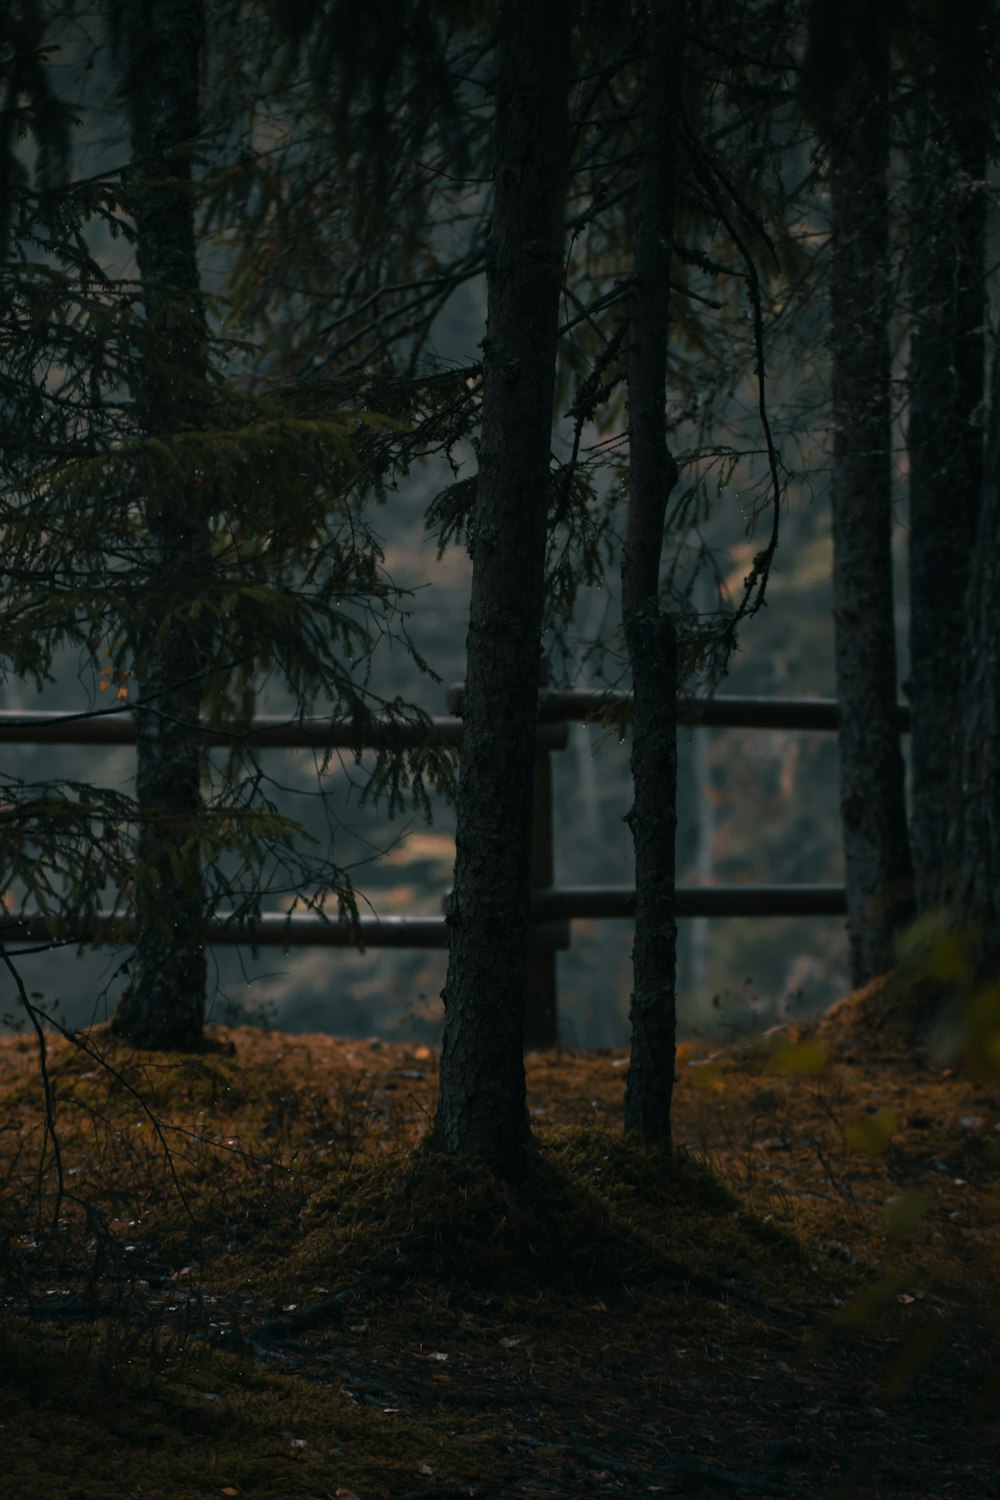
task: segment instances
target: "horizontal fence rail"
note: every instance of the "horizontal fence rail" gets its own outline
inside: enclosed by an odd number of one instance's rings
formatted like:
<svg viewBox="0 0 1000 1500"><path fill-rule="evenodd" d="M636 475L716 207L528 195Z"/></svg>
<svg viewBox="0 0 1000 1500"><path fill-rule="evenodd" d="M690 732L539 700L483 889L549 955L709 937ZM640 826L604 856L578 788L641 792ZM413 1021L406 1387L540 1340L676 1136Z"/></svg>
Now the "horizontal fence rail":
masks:
<svg viewBox="0 0 1000 1500"><path fill-rule="evenodd" d="M449 930L444 917L361 916L357 925L327 919L311 914L266 913L255 923L227 921L219 918L205 925L205 937L210 946L280 946L284 948L315 947L353 948L359 938L365 948L444 949L449 945ZM117 918L111 913L102 913L91 922L74 924L72 937L60 937L57 923L50 926L44 918L36 916L0 921L0 943L55 942L67 946L131 941L137 935L132 920ZM568 923L539 920L533 930L535 946L542 949L569 948Z"/></svg>
<svg viewBox="0 0 1000 1500"><path fill-rule="evenodd" d="M677 915L683 918L729 916L834 916L847 914L844 886L832 884L796 884L746 885L720 884L711 886L677 886L676 891ZM532 891L531 914L539 921L552 920L634 918L636 906L635 890L629 887L575 886Z"/></svg>
<svg viewBox="0 0 1000 1500"><path fill-rule="evenodd" d="M554 887L551 751L566 748L569 722L590 722L605 712L627 714L632 695L605 691L556 691L541 687L536 735L531 908L534 930L524 1039L529 1046L552 1046L557 1036L556 952L569 948L571 920L634 918L636 893L630 887L580 886ZM266 913L255 923L238 923L217 917L206 925L206 941L213 946L353 947L359 938L365 948L445 949L450 933L445 917L362 916L356 927L309 913ZM677 917L840 916L847 910L843 885L757 884L677 887ZM678 703L678 723L688 726L830 732L839 726L839 704L830 698L795 699L718 695L691 698ZM85 714L0 712L0 743L97 747L135 744L136 734L132 708ZM204 725L198 730L203 743L220 747L239 742L264 749L359 749L359 726L349 719L258 716L248 726ZM40 916L0 918L0 943L57 943L68 946L129 941L135 933L126 920L107 913L65 935ZM427 722L389 720L367 727L360 749L416 746L433 737L450 744L461 743L463 684L448 690L449 715L430 716ZM896 710L901 733L910 729L910 705L899 703Z"/></svg>
<svg viewBox="0 0 1000 1500"><path fill-rule="evenodd" d="M833 698L792 699L718 694L711 698L694 698L678 704L678 722L691 726L831 731L839 726L839 703ZM88 715L49 711L29 715L12 710L0 711L0 742L91 746L135 744L134 711L114 709ZM236 739L264 748L355 747L358 737L358 727L348 719L294 719L274 715L256 717L247 729L203 725L198 733L205 742L222 746ZM631 702L631 693L542 690L539 695L539 727L592 720L604 710L626 708ZM449 743L460 743L462 735L461 709L464 689L458 684L447 692L451 715L428 716L432 731ZM365 740L365 748L377 748L379 743L423 744L427 736L421 724L390 722L382 726L382 738ZM910 728L910 706L899 702L896 711L901 732Z"/></svg>
<svg viewBox="0 0 1000 1500"><path fill-rule="evenodd" d="M137 737L132 709L103 711L90 716L49 711L30 715L9 711L0 712L0 742L96 746L133 745ZM353 748L358 742L358 728L350 720L316 719L297 720L274 715L256 717L248 728L201 725L198 737L207 744L225 746L237 741L263 748ZM382 737L365 740L373 748L384 742L402 745L424 744L428 734L420 724L391 722L382 726ZM461 741L462 721L454 716L431 716L430 729L446 742L457 743Z"/></svg>
<svg viewBox="0 0 1000 1500"><path fill-rule="evenodd" d="M678 723L687 726L721 727L823 731L837 730L839 724L839 702L831 698L786 698L720 694L709 698L693 697L678 702ZM539 694L539 724L561 721L585 722L596 718L602 711L628 708L632 701L631 693L584 690L543 690ZM455 714L461 714L465 685L457 684L448 690L448 706ZM900 731L908 731L910 726L910 705L902 702L895 707Z"/></svg>
<svg viewBox="0 0 1000 1500"><path fill-rule="evenodd" d="M844 887L835 885L708 886L676 888L678 917L803 915L807 916L837 916L846 913ZM565 924L572 919L633 919L635 914L635 891L628 887L575 886L533 891L531 901L535 946L558 949L570 946ZM307 913L266 913L255 923L227 921L219 916L205 927L207 942L217 946L350 947L355 944L355 926ZM72 937L59 938L59 927L38 916L0 920L0 942L19 943L55 940L69 944L130 940L135 935L133 923L107 912L88 923L75 924ZM365 947L406 948L447 948L450 938L445 917L361 916L356 931Z"/></svg>

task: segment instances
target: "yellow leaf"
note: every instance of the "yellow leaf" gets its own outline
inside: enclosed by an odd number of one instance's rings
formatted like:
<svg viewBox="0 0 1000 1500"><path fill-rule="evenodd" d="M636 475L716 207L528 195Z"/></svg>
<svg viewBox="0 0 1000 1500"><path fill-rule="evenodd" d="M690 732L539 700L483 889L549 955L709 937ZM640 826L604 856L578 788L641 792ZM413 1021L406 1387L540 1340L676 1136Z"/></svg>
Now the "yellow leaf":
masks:
<svg viewBox="0 0 1000 1500"><path fill-rule="evenodd" d="M865 1155L875 1155L884 1149L895 1129L896 1123L895 1112L881 1107L877 1113L848 1125L844 1131L848 1147Z"/></svg>
<svg viewBox="0 0 1000 1500"><path fill-rule="evenodd" d="M827 1062L827 1051L824 1045L818 1042L807 1042L799 1043L783 1042L776 1049L773 1058L775 1069L778 1073L785 1076L818 1072Z"/></svg>
<svg viewBox="0 0 1000 1500"><path fill-rule="evenodd" d="M938 936L932 943L928 960L927 969L930 976L946 982L964 980L970 977L972 966L972 956L969 943L954 933L948 933Z"/></svg>
<svg viewBox="0 0 1000 1500"><path fill-rule="evenodd" d="M930 1205L930 1195L922 1189L904 1191L896 1195L884 1205L884 1218L889 1236L896 1241L903 1241L909 1237Z"/></svg>

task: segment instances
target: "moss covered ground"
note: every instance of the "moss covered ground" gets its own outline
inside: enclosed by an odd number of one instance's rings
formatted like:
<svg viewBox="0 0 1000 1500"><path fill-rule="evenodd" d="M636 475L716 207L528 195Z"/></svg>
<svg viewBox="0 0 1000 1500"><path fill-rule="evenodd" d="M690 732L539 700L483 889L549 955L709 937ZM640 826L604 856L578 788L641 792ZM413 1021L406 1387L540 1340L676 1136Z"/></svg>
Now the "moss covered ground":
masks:
<svg viewBox="0 0 1000 1500"><path fill-rule="evenodd" d="M816 1028L778 1030L750 1045L679 1048L674 1155L645 1147L620 1132L627 1059L620 1054L538 1053L527 1057L529 1104L540 1151L532 1179L515 1190L466 1164L433 1156L421 1145L434 1109L437 1059L430 1048L218 1027L205 1054L177 1058L133 1051L101 1029L48 1044L56 1140L47 1134L36 1044L29 1033L0 1039L0 1414L3 1500L352 1499L636 1495L985 1500L997 1491L1000 1086L992 1072L935 1057L894 1021L878 985L847 1000Z"/></svg>

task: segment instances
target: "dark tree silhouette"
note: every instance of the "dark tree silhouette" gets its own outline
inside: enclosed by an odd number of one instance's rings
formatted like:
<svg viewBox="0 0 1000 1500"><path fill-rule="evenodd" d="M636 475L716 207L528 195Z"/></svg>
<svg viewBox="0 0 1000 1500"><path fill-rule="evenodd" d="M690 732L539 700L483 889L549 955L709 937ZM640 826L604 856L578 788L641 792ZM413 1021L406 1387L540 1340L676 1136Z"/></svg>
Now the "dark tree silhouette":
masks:
<svg viewBox="0 0 1000 1500"><path fill-rule="evenodd" d="M669 1141L675 1046L676 915L675 900L677 635L673 618L660 602L660 566L667 504L679 474L666 442L666 384L679 118L686 5L680 0L652 0L647 8L643 87L643 115L635 235L635 263L628 370L630 494L622 561L622 616L633 682L634 711L631 765L635 798L628 817L635 849L636 911L631 1008L631 1056L625 1107L625 1127L655 1141Z"/></svg>
<svg viewBox="0 0 1000 1500"><path fill-rule="evenodd" d="M190 1049L200 1044L204 1019L207 968L204 938L205 895L198 827L201 813L201 749L198 736L205 650L202 631L187 608L190 593L206 583L213 571L212 539L203 490L193 476L179 477L174 493L146 498L143 515L148 553L147 607L155 624L137 700L137 798L141 814L135 899L140 928L128 986L115 1019L115 1030L139 1045ZM146 180L136 216L136 251L150 333L138 397L145 434L167 436L197 425L207 400L207 336L197 260L191 159L200 131L199 91L205 26L202 0L133 0L121 11L135 170Z"/></svg>
<svg viewBox="0 0 1000 1500"><path fill-rule="evenodd" d="M88 930L110 899L114 921L100 929L121 942L138 927L131 986L116 1017L119 1031L144 1045L184 1048L200 1045L205 1005L204 921L216 909L236 922L253 921L268 895L292 896L295 904L357 918L353 885L328 846L311 856L296 841L307 831L273 805L246 734L264 675L280 681L303 715L328 706L377 757L365 794L386 797L391 814L408 799L429 815L428 784L451 790L451 756L417 708L381 699L363 682L377 629L408 641L393 625L401 592L388 579L364 510L396 465L398 420L375 413L370 382L260 381L253 393L231 379L233 346L213 331L197 276L194 153L206 149L198 111L202 16L198 4L171 2L112 9L132 130L132 162L81 180L70 169L78 124L52 94L45 7L27 5L0 26L0 180L4 193L0 263L0 549L4 562L0 668L42 687L62 646L76 647L102 688L139 679L137 796L73 781L39 781L3 773L0 886L25 915L46 919L57 936ZM221 728L228 754L205 767L199 717ZM32 173L13 147L25 135L36 149ZM140 278L123 262L134 243ZM399 741L395 724L420 729ZM126 253L108 262L109 242Z"/></svg>
<svg viewBox="0 0 1000 1500"><path fill-rule="evenodd" d="M988 68L987 27L992 6L985 0L971 0L952 12L928 6L910 38L914 79L910 120L911 195L909 245L912 332L909 430L910 699L912 707L912 800L911 833L917 902L922 909L938 906L947 892L951 775L960 716L961 661L966 624L966 596L977 533L983 473L983 410L987 305L985 276L986 162L989 133L988 102L995 85Z"/></svg>
<svg viewBox="0 0 1000 1500"><path fill-rule="evenodd" d="M975 969L995 981L1000 954L1000 633L997 623L1000 618L1000 420L996 395L1000 378L1000 353L995 353L992 371L992 396L980 508L966 608L966 622L961 665L961 707L959 743L951 777L954 817L948 844L948 865L953 873L946 894L954 904L957 917L976 934Z"/></svg>
<svg viewBox="0 0 1000 1500"><path fill-rule="evenodd" d="M494 206L487 253L488 305L478 483L468 542L473 565L464 711L464 733L457 811L455 886L448 915L451 934L435 1141L440 1149L481 1159L506 1179L517 1179L528 1165L530 1141L522 1050L530 925L529 894L534 731L537 718L537 670L543 602L552 415L567 166L570 6L567 0L508 0L501 6L494 130Z"/></svg>
<svg viewBox="0 0 1000 1500"><path fill-rule="evenodd" d="M850 967L855 986L894 967L893 933L912 910L912 882L899 731L891 558L891 427L888 272L889 12L854 1L847 7L819 0L812 7L810 43L803 72L803 98L829 144L832 253L830 280L833 434L832 508L833 512L835 657L839 703L840 801L846 873Z"/></svg>

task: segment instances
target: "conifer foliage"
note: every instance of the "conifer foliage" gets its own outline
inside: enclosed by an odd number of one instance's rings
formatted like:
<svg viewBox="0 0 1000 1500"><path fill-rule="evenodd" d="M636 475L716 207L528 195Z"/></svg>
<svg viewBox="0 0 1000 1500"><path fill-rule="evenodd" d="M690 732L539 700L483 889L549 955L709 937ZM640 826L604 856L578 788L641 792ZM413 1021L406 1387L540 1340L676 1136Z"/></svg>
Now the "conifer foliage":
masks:
<svg viewBox="0 0 1000 1500"><path fill-rule="evenodd" d="M268 891L323 912L331 897L341 919L357 918L354 888L330 850L303 853L302 830L269 802L245 735L261 681L274 677L293 695L297 713L324 712L356 724L359 746L378 738L373 727L427 717L399 701L384 704L364 683L363 667L377 632L391 630L401 594L385 576L365 508L383 498L400 422L371 410L359 389L322 380L247 390L234 377L247 352L216 333L221 319L200 288L197 257L201 8L179 2L120 10L116 39L132 126L132 159L124 168L84 182L52 167L53 112L66 121L47 84L44 26L36 25L27 73L24 35L11 27L3 46L7 99L16 101L4 122L7 239L0 274L2 399L0 521L6 577L0 648L7 668L42 685L61 647L73 646L118 701L110 711L136 712L139 763L135 798L91 786L5 780L0 885L51 921L54 935L79 928L107 901L139 932L119 1028L142 1045L191 1047L199 1044L205 1005L204 923L214 910L236 921L253 919ZM434 743L399 751L384 736L368 786L397 807L411 794L426 812L428 783L451 786L450 755ZM212 774L198 737L203 722L224 725L230 751ZM33 181L15 150L18 135L39 150ZM93 246L115 243L114 273ZM120 270L132 251L139 274Z"/></svg>

